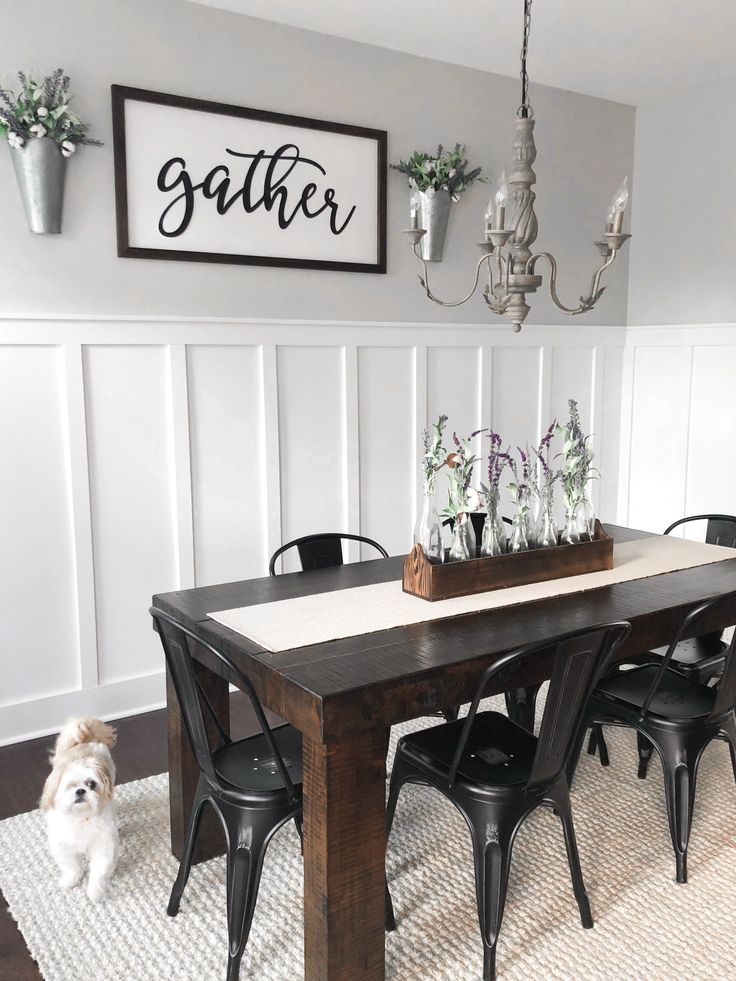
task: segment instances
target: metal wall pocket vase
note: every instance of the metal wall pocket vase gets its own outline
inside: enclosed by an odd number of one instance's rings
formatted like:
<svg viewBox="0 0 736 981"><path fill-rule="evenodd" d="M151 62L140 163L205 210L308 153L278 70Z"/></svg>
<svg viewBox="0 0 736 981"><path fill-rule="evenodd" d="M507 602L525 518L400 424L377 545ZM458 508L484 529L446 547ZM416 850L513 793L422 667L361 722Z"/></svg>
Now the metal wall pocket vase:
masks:
<svg viewBox="0 0 736 981"><path fill-rule="evenodd" d="M419 242L419 251L422 258L426 261L442 261L445 240L452 202L449 191L439 190L430 196L425 192L418 192L418 224L420 228L426 229L426 233Z"/></svg>
<svg viewBox="0 0 736 981"><path fill-rule="evenodd" d="M36 234L60 234L61 224L66 163L58 145L50 138L38 138L27 142L23 147L9 150L12 159L29 229Z"/></svg>

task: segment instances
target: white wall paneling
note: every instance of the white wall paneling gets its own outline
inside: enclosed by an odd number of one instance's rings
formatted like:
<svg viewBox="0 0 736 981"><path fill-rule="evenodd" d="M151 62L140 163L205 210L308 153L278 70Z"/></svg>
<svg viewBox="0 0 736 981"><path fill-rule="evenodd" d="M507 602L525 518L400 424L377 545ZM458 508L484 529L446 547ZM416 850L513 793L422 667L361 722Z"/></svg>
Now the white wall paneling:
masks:
<svg viewBox="0 0 736 981"><path fill-rule="evenodd" d="M617 444L602 470L607 519L616 517L618 428L620 370L626 335L624 328L527 327L516 337L506 326L122 318L0 319L0 447L6 465L0 493L6 524L0 560L3 569L0 718L0 743L55 731L68 714L91 712L111 719L163 704L162 655L146 613L152 593L266 574L268 557L282 541L318 530L347 530L377 538L395 555L409 548L421 483L417 465L422 429L442 411L461 436L491 424L512 444L538 438L541 426L574 395ZM721 369L699 354L694 360L696 380ZM694 426L700 434L710 410L706 403Z"/></svg>
<svg viewBox="0 0 736 981"><path fill-rule="evenodd" d="M659 532L678 517L698 513L736 513L736 467L731 450L736 430L736 406L732 393L732 381L736 368L736 324L715 325L638 327L629 329L623 365L620 462L621 518L632 526Z"/></svg>

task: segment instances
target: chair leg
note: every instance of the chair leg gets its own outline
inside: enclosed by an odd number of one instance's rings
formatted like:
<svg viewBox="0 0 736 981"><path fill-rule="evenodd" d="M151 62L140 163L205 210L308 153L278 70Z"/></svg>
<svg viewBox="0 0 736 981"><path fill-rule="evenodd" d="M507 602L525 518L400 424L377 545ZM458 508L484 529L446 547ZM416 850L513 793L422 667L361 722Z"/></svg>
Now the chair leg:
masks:
<svg viewBox="0 0 736 981"><path fill-rule="evenodd" d="M304 851L303 828L303 816L304 815L300 814L294 817L294 822L300 841L300 849L303 857Z"/></svg>
<svg viewBox="0 0 736 981"><path fill-rule="evenodd" d="M729 745L733 771L735 782L736 780L736 713L735 711L722 727L722 734L726 739Z"/></svg>
<svg viewBox="0 0 736 981"><path fill-rule="evenodd" d="M193 852L202 813L207 798L198 788L192 807L182 856L177 876L172 889L167 909L167 914L172 917L178 915L181 898L188 879L191 867Z"/></svg>
<svg viewBox="0 0 736 981"><path fill-rule="evenodd" d="M637 747L639 759L637 775L639 779L646 779L648 767L653 750L651 742L641 733L637 731Z"/></svg>
<svg viewBox="0 0 736 981"><path fill-rule="evenodd" d="M594 924L587 892L585 888L573 824L569 795L565 792L564 799L561 795L555 802L555 807L562 823L574 895L578 905L582 926L587 929L592 928Z"/></svg>
<svg viewBox="0 0 736 981"><path fill-rule="evenodd" d="M682 745L670 745L670 740L662 739L659 745L663 765L668 819L673 847L676 859L676 879L678 883L687 883L687 851L691 827L699 752L698 747L686 747Z"/></svg>
<svg viewBox="0 0 736 981"><path fill-rule="evenodd" d="M601 766L607 767L610 763L607 746L604 735L602 726L597 723L594 727L594 732L598 750Z"/></svg>
<svg viewBox="0 0 736 981"><path fill-rule="evenodd" d="M474 860L479 922L484 950L483 981L494 981L496 974L495 966L497 942L503 917L508 884L512 847L512 835L498 826L494 835L495 840L486 841L488 824L484 822L474 830Z"/></svg>
<svg viewBox="0 0 736 981"><path fill-rule="evenodd" d="M227 877L226 881L228 930L229 947L228 952L227 981L238 981L241 961L247 942L255 909L265 848L265 840L273 825L272 815L266 825L259 828L256 817L251 813L247 815L247 825L241 812L233 812L224 815L228 830ZM248 840L248 846L239 844Z"/></svg>
<svg viewBox="0 0 736 981"><path fill-rule="evenodd" d="M405 780L406 771L401 756L400 750L397 750L391 775L385 818L386 824L386 843L388 844L398 799L399 792ZM392 899L386 875L385 880L385 930L392 933L396 928L396 923Z"/></svg>
<svg viewBox="0 0 736 981"><path fill-rule="evenodd" d="M597 741L596 729L601 727L591 726L589 734L587 749L587 754L594 757L596 754L598 742Z"/></svg>
<svg viewBox="0 0 736 981"><path fill-rule="evenodd" d="M504 694L508 718L532 733L534 731L536 702L541 685L509 690Z"/></svg>
<svg viewBox="0 0 736 981"><path fill-rule="evenodd" d="M456 706L445 709L441 714L443 715L447 722L452 722L457 721L459 714L459 706Z"/></svg>

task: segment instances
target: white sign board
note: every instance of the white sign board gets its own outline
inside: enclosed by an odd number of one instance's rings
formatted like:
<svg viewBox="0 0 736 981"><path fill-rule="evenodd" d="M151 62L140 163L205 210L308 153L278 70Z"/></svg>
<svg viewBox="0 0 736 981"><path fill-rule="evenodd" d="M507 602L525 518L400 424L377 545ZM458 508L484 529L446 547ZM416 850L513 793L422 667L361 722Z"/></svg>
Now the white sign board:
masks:
<svg viewBox="0 0 736 981"><path fill-rule="evenodd" d="M386 132L200 101L118 86L112 86L116 189L118 252L121 256L385 272L386 238Z"/></svg>

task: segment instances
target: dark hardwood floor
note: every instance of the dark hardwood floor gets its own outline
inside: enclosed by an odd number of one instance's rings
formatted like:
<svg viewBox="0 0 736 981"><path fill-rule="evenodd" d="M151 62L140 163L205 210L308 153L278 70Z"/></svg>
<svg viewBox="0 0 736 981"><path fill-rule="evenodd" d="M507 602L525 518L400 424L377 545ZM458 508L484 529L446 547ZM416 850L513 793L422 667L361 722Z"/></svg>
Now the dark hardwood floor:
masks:
<svg viewBox="0 0 736 981"><path fill-rule="evenodd" d="M49 769L48 759L55 740L55 735L0 748L0 820L36 808ZM166 739L166 715L164 709L114 721L118 738L113 754L116 764L118 784L141 779L167 770ZM0 892L0 981L40 981L41 977L35 962L31 957ZM234 738L239 738L257 729L248 701L241 692L231 695L231 731Z"/></svg>

